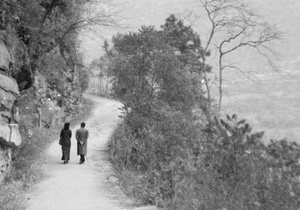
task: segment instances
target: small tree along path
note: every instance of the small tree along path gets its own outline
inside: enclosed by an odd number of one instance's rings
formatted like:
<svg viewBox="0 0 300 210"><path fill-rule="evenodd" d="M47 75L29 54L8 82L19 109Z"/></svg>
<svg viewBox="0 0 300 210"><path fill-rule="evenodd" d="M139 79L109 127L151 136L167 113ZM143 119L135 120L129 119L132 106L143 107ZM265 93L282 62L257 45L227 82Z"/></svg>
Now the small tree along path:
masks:
<svg viewBox="0 0 300 210"><path fill-rule="evenodd" d="M61 150L57 139L48 149L45 163L43 167L46 177L28 194L28 210L56 210L60 209L71 210L116 210L135 209L152 210L156 207L141 207L137 208L131 207L134 205L134 201L125 196L117 185L113 173L112 167L108 159L107 148L107 143L118 123L120 111L118 108L121 104L115 101L94 96L86 96L96 102L95 108L90 118L86 120L86 127L89 131L90 136L88 140L88 160L83 164L79 165L79 156L75 153L77 152L75 136L75 131L80 125L72 125L72 137L71 156L68 164L62 164L61 157Z"/></svg>

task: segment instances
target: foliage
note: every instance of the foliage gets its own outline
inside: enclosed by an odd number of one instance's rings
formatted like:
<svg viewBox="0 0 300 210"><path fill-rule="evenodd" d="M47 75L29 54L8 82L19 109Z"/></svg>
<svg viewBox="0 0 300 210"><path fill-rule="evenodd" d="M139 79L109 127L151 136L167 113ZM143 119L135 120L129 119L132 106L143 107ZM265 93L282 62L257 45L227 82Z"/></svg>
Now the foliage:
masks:
<svg viewBox="0 0 300 210"><path fill-rule="evenodd" d="M24 0L16 1L11 1L5 0L0 3L1 24L0 38L6 44L9 49L14 65L8 72L18 81L20 90L29 89L34 83L34 77L37 71L46 77L53 87L57 87L59 92L64 82L75 82L76 76L75 65L81 62L80 56L78 56L79 42L79 34L83 33L84 29L95 27L103 27L112 26L116 24L114 20L115 14L111 11L105 10L104 7L108 6L112 3L100 0L77 1L61 0L36 0L28 1ZM97 4L97 11L92 9L92 4ZM83 88L86 88L86 84L83 84Z"/></svg>
<svg viewBox="0 0 300 210"><path fill-rule="evenodd" d="M79 78L81 89L84 93L88 88L89 84L90 79L89 81L89 73L87 69L86 68L82 68L79 72Z"/></svg>
<svg viewBox="0 0 300 210"><path fill-rule="evenodd" d="M201 75L205 72L211 72L211 67L200 62L199 59L204 57L209 56L209 53L205 51L202 47L200 38L198 34L189 26L184 25L183 20L179 19L173 14L166 19L165 24L161 26L164 32L166 37L166 41L170 46L175 47L176 50L180 52L178 56L184 64L188 70L194 72L199 72Z"/></svg>
<svg viewBox="0 0 300 210"><path fill-rule="evenodd" d="M247 123L243 120L238 122L235 114L232 118L228 116L228 122L222 121L222 123L216 122L215 132L214 137L204 144L199 156L193 160L189 160L177 165L174 171L178 171L182 168L187 167L192 173L184 170L179 173L179 180L176 194L173 201L169 203L170 209L283 209L299 209L299 201L298 197L300 192L298 176L299 172L299 146L295 143L289 143L284 140L278 141L274 141L268 145L264 145L261 141L264 132L251 133L251 129Z"/></svg>
<svg viewBox="0 0 300 210"><path fill-rule="evenodd" d="M194 106L197 100L200 101L201 95L197 94L200 89L198 81L201 76L197 73L191 72L184 68L184 63L182 63L176 54L175 49L166 42L167 38L162 31L157 31L151 27L143 27L138 33L132 33L125 35L118 35L113 38L114 45L112 58L113 62L109 69L112 80L112 90L115 96L119 98L123 102L125 106L145 112L150 111L145 107L150 107L153 102L160 100L165 101L172 106L182 107L189 109Z"/></svg>
<svg viewBox="0 0 300 210"><path fill-rule="evenodd" d="M130 132L127 125L120 125L111 143L110 149L112 161L123 171L120 178L126 191L146 202L168 207L168 209L278 209L286 208L291 209L298 209L300 188L298 177L299 173L299 167L300 147L295 143L289 143L285 140L273 141L267 145L262 144L263 132L251 133L251 127L243 120L239 121L230 117L228 121L215 122L215 129L213 134L208 134L191 123L192 119L186 120L181 118L175 120L158 122L150 128L146 128L134 136ZM158 129L160 133L156 134Z"/></svg>
<svg viewBox="0 0 300 210"><path fill-rule="evenodd" d="M110 145L110 158L120 172L119 176L125 191L145 202L172 209L299 209L300 184L298 180L300 149L296 143L289 143L285 140L273 141L269 144L263 144L263 138L264 132L253 132L246 120L238 120L237 115L229 116L225 120L215 117L214 121L207 118L206 100L197 82L202 78L203 71L198 72L194 71L200 66L204 67L203 63L194 63L194 57L189 55L202 47L187 47L190 31L171 17L160 32L151 27L143 27L136 33L115 36L113 40L113 46L107 54L111 60L109 67L109 73L112 78L114 96L123 102L123 120L112 139ZM176 37L177 32L182 34Z"/></svg>
<svg viewBox="0 0 300 210"><path fill-rule="evenodd" d="M66 62L62 57L58 55L53 53L50 53L45 56L42 57L40 63L40 72L45 78L50 87L57 90L57 91L61 93L64 92L66 83L65 80L70 81L72 81L72 75L67 73L68 71L68 67Z"/></svg>
<svg viewBox="0 0 300 210"><path fill-rule="evenodd" d="M193 119L192 110L205 100L202 96L201 88L198 82L201 78L201 72L196 72L188 68L192 62L193 55L187 56L189 50L183 48L189 41L179 44L180 39L168 43L171 39L172 30L166 31L171 28L167 26L165 30L156 30L152 27L143 27L136 33L115 36L113 40L113 47L108 54L110 59L109 73L112 78L112 89L115 96L123 102L125 115L123 124L119 129L112 147L112 157L118 166L132 170L141 175L136 183L146 183L147 188L131 191L147 203L156 202L158 198L162 200L166 197L172 197L173 192L172 185L172 180L169 175L169 164L179 155L186 158L186 153L177 154L178 149L186 144L191 145L198 145L194 140L198 129ZM194 65L201 65L199 62Z"/></svg>
<svg viewBox="0 0 300 210"><path fill-rule="evenodd" d="M181 149L187 146L194 147L199 150L198 145L203 140L195 138L199 129L196 123L192 123L192 116L186 117L182 112L163 108L152 113L153 117L145 116L146 117L137 116L137 114L129 113L123 124L119 126L111 143L111 157L113 161L119 167L126 170L131 170L138 175L136 178L136 183L145 183L145 185L139 193L131 192L149 203L154 203L158 200L172 197L173 191L173 184L171 172L173 162L180 158L184 159L188 158L188 153Z"/></svg>
<svg viewBox="0 0 300 210"><path fill-rule="evenodd" d="M24 204L25 201L24 196L24 192L20 191L21 188L22 190L22 183L18 182L8 182L7 180L7 182L1 185L0 186L0 199L1 209L10 210L23 210L25 209Z"/></svg>
<svg viewBox="0 0 300 210"><path fill-rule="evenodd" d="M8 49L12 60L12 64L6 73L15 78L21 91L21 96L19 99L20 117L21 116L20 128L23 141L21 146L13 151L13 158L11 175L1 187L0 192L1 196L0 203L1 209L22 209L24 204L22 194L24 189L28 187L40 177L39 165L44 158L45 150L50 141L57 138L53 135L57 136L57 130L40 128L34 128L33 124L35 103L41 97L49 97L48 92L55 92L64 93L64 96L69 96L70 91L76 92L80 92L86 88L88 81L85 70L79 72L80 81L78 86L76 67L77 63L82 63L78 54L79 42L78 37L82 30L92 26L110 26L114 24L114 20L112 15L107 13L102 7L106 5L106 1L90 0L85 1L77 0L5 0L0 0L0 41L4 43ZM47 85L45 85L52 90L41 90L39 86L34 86L35 78L36 74L46 79ZM98 13L89 11L89 16L87 16L87 7L95 2L102 3L97 5ZM89 111L91 107L88 103L89 109L85 110L83 106L80 114L84 115ZM67 84L71 89L66 91ZM6 193L11 192L19 197ZM44 116L49 113L44 112Z"/></svg>
<svg viewBox="0 0 300 210"><path fill-rule="evenodd" d="M103 55L105 56L100 57L100 59L96 59L91 62L88 68L90 77L89 90L90 92L97 93L97 94L102 96L109 97L110 87L110 83L108 75L108 69L110 65L111 60L108 55ZM109 46L106 40L105 40L103 48L109 53L108 48Z"/></svg>
<svg viewBox="0 0 300 210"><path fill-rule="evenodd" d="M78 56L78 63L76 64L75 71L75 76L79 78L77 79L80 86L81 91L84 92L87 90L89 85L90 79L89 71L85 65L83 65L84 61L83 60L83 56L84 55L80 54Z"/></svg>

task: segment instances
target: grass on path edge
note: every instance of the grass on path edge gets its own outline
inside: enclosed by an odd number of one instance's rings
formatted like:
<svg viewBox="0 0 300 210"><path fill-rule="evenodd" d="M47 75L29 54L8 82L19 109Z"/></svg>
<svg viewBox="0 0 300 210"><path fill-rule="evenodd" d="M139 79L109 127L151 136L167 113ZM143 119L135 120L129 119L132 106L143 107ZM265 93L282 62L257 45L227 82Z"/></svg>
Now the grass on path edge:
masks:
<svg viewBox="0 0 300 210"><path fill-rule="evenodd" d="M24 210L26 206L25 194L30 190L32 186L42 179L44 175L41 169L42 164L44 161L44 155L48 147L52 142L57 140L59 135L60 127L55 128L48 129L44 128L38 128L34 129L34 133L29 142L27 142L25 146L21 146L13 151L12 164L11 172L10 176L6 178L4 182L0 184L0 209L7 210ZM92 113L95 103L87 98L83 98L83 105L79 114L70 121L71 125L79 124L82 121L86 120Z"/></svg>

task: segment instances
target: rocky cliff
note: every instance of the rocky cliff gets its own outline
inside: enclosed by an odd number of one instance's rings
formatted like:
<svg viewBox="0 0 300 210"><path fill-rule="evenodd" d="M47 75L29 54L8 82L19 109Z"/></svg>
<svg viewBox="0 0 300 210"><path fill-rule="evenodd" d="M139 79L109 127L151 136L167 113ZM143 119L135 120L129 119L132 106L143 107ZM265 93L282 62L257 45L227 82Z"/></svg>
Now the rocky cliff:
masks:
<svg viewBox="0 0 300 210"><path fill-rule="evenodd" d="M82 64L83 59L78 51L79 44L78 39L79 30L86 25L83 14L85 7L84 1L51 1L52 3L48 5L50 1L6 0L1 0L0 3L0 149L0 182L8 171L11 157L11 148L20 145L22 136L24 142L31 141L28 134L32 132L32 127L43 127L62 126L62 123L68 121L80 111L82 95L82 91L86 88L88 81L87 71Z"/></svg>
<svg viewBox="0 0 300 210"><path fill-rule="evenodd" d="M21 145L21 135L19 129L19 123L20 119L24 122L26 122L26 129L22 132L28 132L28 129L35 127L48 127L61 126L63 122L71 120L73 116L79 112L82 97L82 93L76 82L67 78L69 77L62 74L61 77L63 82L61 87L57 87L57 83L50 83L45 76L37 71L34 76L34 83L28 88L20 87L20 83L12 76L10 66L15 65L11 62L15 59L11 57L8 47L4 44L5 41L0 40L0 183L9 172L10 168L12 148ZM70 74L69 78L73 75L67 71L63 74Z"/></svg>
<svg viewBox="0 0 300 210"><path fill-rule="evenodd" d="M19 113L18 108L16 105L17 98L19 95L19 89L16 80L7 74L11 61L9 53L7 48L2 40L0 40L0 183L9 172L10 166L12 148L21 144L21 136L19 130Z"/></svg>

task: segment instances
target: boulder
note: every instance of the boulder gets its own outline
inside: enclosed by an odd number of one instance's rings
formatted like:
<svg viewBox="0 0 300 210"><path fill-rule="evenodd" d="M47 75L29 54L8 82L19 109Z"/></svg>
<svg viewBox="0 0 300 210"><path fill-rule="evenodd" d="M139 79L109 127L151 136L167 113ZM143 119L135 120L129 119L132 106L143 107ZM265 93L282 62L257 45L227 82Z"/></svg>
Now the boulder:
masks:
<svg viewBox="0 0 300 210"><path fill-rule="evenodd" d="M7 125L1 124L0 125L0 138L2 138L6 140L8 142L9 142L10 136L10 129Z"/></svg>
<svg viewBox="0 0 300 210"><path fill-rule="evenodd" d="M12 111L12 117L11 121L18 123L19 123L20 119L19 114L19 108L17 106L13 106Z"/></svg>
<svg viewBox="0 0 300 210"><path fill-rule="evenodd" d="M2 89L8 92L12 92L14 94L19 95L19 91L17 82L12 78L8 76L1 74L0 75L0 89Z"/></svg>
<svg viewBox="0 0 300 210"><path fill-rule="evenodd" d="M17 124L12 125L10 126L11 132L10 142L16 144L14 145L19 146L21 144L22 140L21 135L19 129L19 125Z"/></svg>
<svg viewBox="0 0 300 210"><path fill-rule="evenodd" d="M19 146L21 143L21 136L19 131L19 127L18 124L13 124L3 125L4 124L0 125L0 137L2 140L0 143L0 145L5 146L11 146L9 145Z"/></svg>
<svg viewBox="0 0 300 210"><path fill-rule="evenodd" d="M9 111L0 111L0 113L1 121L2 121L7 124L9 123L12 116L11 112Z"/></svg>
<svg viewBox="0 0 300 210"><path fill-rule="evenodd" d="M10 92L4 91L0 86L0 111L10 111L12 109L14 102L16 99L16 97ZM1 87L1 83L0 81L0 85Z"/></svg>
<svg viewBox="0 0 300 210"><path fill-rule="evenodd" d="M9 68L9 66L11 62L11 60L9 52L7 48L3 42L4 41L0 41L0 69L8 70Z"/></svg>
<svg viewBox="0 0 300 210"><path fill-rule="evenodd" d="M2 182L7 174L9 174L10 170L11 151L11 149L3 150L0 146L0 183ZM1 137L0 140L1 142Z"/></svg>

